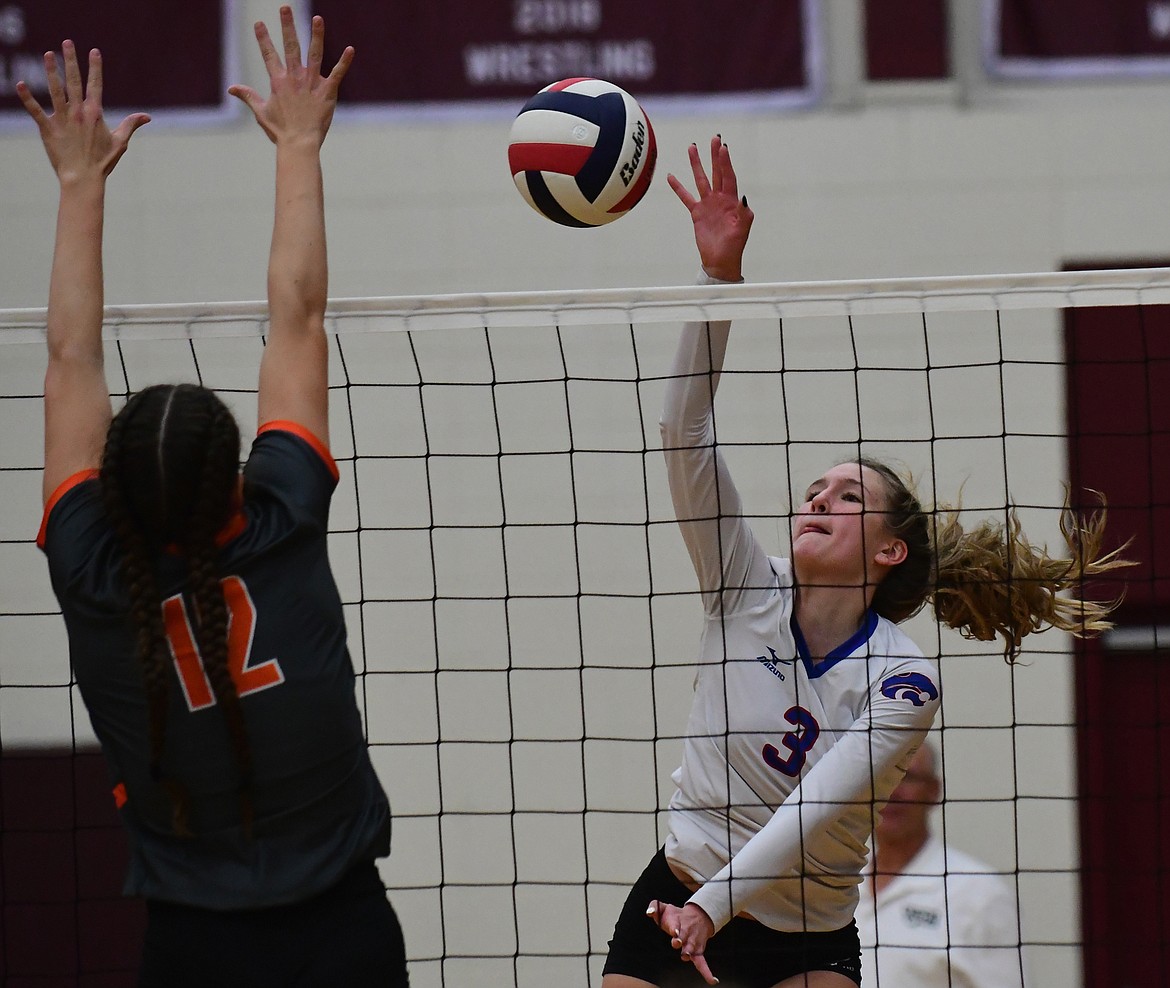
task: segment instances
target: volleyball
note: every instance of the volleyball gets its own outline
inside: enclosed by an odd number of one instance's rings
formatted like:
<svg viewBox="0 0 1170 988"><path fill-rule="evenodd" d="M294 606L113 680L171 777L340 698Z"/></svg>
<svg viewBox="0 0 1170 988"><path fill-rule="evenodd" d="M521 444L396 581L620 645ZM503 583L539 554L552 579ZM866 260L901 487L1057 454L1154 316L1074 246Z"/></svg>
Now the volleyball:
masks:
<svg viewBox="0 0 1170 988"><path fill-rule="evenodd" d="M537 92L521 109L512 125L508 154L512 177L522 197L538 212L550 220L569 227L594 227L612 222L629 212L644 196L652 178L656 160L656 143L650 120L635 99L619 87L602 79L572 78L556 82Z"/></svg>

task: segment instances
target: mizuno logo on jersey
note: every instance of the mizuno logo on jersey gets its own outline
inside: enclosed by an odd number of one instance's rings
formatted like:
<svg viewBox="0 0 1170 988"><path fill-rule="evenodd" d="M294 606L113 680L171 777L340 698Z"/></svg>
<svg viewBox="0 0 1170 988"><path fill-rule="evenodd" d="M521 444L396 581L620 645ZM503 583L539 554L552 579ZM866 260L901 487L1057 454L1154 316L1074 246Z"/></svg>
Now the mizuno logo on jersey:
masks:
<svg viewBox="0 0 1170 988"><path fill-rule="evenodd" d="M761 655L756 657L756 660L762 664L774 675L784 682L786 676L778 667L779 664L792 665L793 659L781 659L773 648L768 645L767 650L770 656Z"/></svg>
<svg viewBox="0 0 1170 988"><path fill-rule="evenodd" d="M880 688L883 695L891 699L907 699L916 706L923 706L927 700L937 700L939 695L938 690L928 677L920 673L909 673L889 677L883 681Z"/></svg>

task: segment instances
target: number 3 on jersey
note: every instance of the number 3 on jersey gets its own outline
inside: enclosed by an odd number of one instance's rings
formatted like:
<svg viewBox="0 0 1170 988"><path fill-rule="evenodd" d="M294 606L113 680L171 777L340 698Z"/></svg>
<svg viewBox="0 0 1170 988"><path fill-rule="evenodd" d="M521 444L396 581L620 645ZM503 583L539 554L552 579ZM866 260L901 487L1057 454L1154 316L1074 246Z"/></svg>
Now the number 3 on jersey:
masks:
<svg viewBox="0 0 1170 988"><path fill-rule="evenodd" d="M762 750L763 760L772 768L790 777L797 777L807 761L807 753L819 739L820 727L812 713L800 706L794 706L784 713L785 719L797 729L784 735L782 743L789 751L789 756L782 758L779 750L772 744L765 744Z"/></svg>
<svg viewBox="0 0 1170 988"><path fill-rule="evenodd" d="M229 576L221 581L228 614L228 668L240 698L283 682L284 676L277 659L273 658L254 666L249 666L256 618L255 607L245 584L238 576ZM201 659L182 594L169 597L162 605L167 639L189 710L196 711L213 706L216 700Z"/></svg>

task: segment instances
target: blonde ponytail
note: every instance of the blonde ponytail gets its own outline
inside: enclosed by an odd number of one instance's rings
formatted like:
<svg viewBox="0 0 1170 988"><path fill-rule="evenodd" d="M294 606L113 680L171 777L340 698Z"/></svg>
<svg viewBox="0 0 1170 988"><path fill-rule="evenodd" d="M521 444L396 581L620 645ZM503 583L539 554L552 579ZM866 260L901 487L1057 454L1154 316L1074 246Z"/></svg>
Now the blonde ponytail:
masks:
<svg viewBox="0 0 1170 988"><path fill-rule="evenodd" d="M1108 618L1124 594L1106 602L1084 598L1081 590L1086 581L1135 563L1121 556L1131 542L1103 553L1107 508L1105 497L1097 492L1102 506L1085 517L1072 510L1067 487L1059 525L1068 550L1067 557L1054 557L1028 540L1014 508L1009 510L1005 522L983 521L968 532L961 526L958 509L940 505L932 514L923 509L912 483L882 461L861 457L857 463L877 473L884 481L887 497L885 516L890 531L907 544L907 560L892 569L875 590L872 606L876 612L897 624L918 612L929 600L939 621L971 639L983 641L1003 640L1005 661L1014 662L1027 635L1054 627L1086 638L1113 627Z"/></svg>
<svg viewBox="0 0 1170 988"><path fill-rule="evenodd" d="M1098 494L1102 507L1083 517L1071 509L1067 490L1059 524L1069 554L1057 558L1029 541L1014 509L1009 510L1006 522L983 521L968 533L961 528L956 511L946 511L939 517L935 534L936 575L931 597L937 620L980 642L1002 638L1006 662L1015 661L1025 636L1054 627L1087 638L1113 626L1107 618L1121 600L1122 594L1107 602L1087 599L1079 593L1085 581L1134 564L1121 556L1129 543L1108 552L1102 552L1107 511L1104 495Z"/></svg>

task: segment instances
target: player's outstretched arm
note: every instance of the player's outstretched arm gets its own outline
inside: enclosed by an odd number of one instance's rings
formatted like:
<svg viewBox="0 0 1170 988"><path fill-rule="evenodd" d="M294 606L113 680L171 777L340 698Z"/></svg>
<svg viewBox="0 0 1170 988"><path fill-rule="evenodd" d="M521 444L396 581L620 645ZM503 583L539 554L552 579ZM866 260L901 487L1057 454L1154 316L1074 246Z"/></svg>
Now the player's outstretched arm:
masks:
<svg viewBox="0 0 1170 988"><path fill-rule="evenodd" d="M259 421L290 420L304 427L323 442L328 442L328 349L323 326L327 296L327 265L323 189L320 149L332 121L341 82L353 58L353 47L347 47L327 77L321 74L325 28L321 16L313 17L306 64L302 64L302 53L290 6L280 8L282 51L278 51L264 23L255 24L255 33L272 89L267 100L251 88L235 84L228 91L245 103L276 147L275 215L268 273L270 334L261 364L259 383Z"/></svg>
<svg viewBox="0 0 1170 988"><path fill-rule="evenodd" d="M717 613L746 587L754 594L771 583L771 564L737 507L741 501L724 459L715 448L713 402L719 383L730 330L730 321L691 322L685 323L667 382L660 426L669 485L681 532L703 591L705 606ZM675 175L668 175L668 182L689 213L700 258L707 276L726 281L742 281L742 259L754 215L740 196L728 149L717 134L712 140L710 178L693 143L688 151L695 189L694 195Z"/></svg>
<svg viewBox="0 0 1170 988"><path fill-rule="evenodd" d="M88 84L84 86L74 43L66 39L62 47L61 65L53 51L44 55L52 112L45 111L22 80L16 87L18 97L36 124L60 186L56 236L50 281L47 323L48 361L45 382L45 464L42 498L46 501L63 481L78 472L99 467L112 409L104 373L101 335L104 301L102 254L105 184L137 128L151 119L145 113L128 114L112 132L105 122L102 109L102 59L96 48L89 53Z"/></svg>

